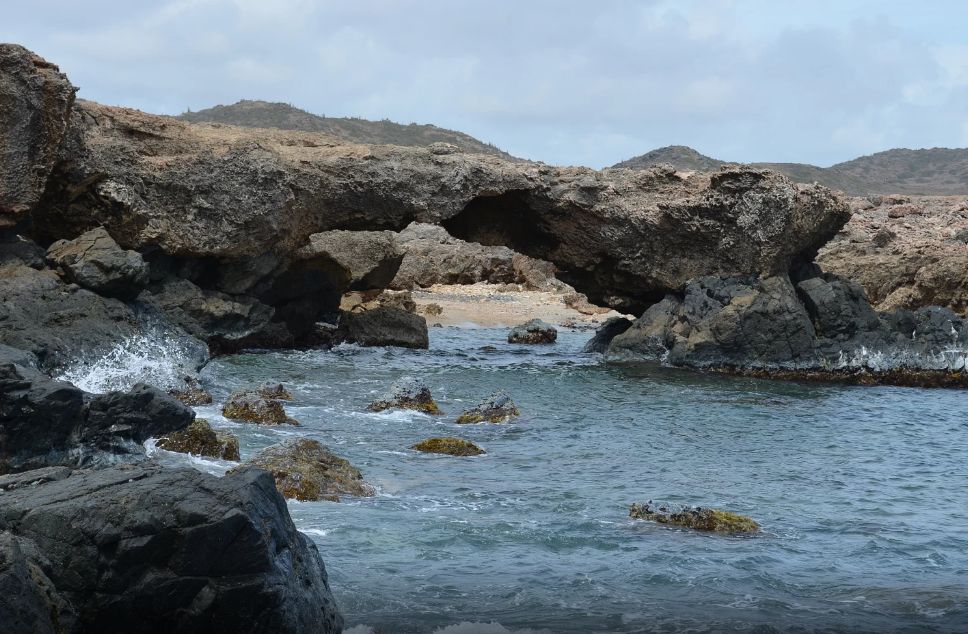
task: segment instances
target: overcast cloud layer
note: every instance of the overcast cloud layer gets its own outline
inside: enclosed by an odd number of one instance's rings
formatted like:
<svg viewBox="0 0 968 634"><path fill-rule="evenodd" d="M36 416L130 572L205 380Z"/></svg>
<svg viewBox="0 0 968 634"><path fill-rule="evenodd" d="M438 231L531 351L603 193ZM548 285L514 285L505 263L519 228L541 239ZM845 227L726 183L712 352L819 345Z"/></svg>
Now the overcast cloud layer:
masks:
<svg viewBox="0 0 968 634"><path fill-rule="evenodd" d="M21 43L61 66L87 99L171 115L247 98L286 102L319 114L429 123L464 131L519 156L553 163L604 166L667 144L686 144L718 158L742 161L796 161L826 165L893 147L968 147L968 1L832 1L738 0L734 1L400 0L160 0L156 2L93 0L4 1L0 40Z"/></svg>

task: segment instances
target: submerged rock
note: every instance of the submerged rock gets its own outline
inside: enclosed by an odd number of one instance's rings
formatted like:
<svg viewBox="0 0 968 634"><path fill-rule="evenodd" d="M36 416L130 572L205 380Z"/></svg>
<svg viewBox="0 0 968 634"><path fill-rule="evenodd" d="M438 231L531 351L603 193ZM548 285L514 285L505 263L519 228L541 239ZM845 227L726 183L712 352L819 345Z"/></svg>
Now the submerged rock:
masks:
<svg viewBox="0 0 968 634"><path fill-rule="evenodd" d="M206 419L196 418L186 429L163 436L157 442L158 447L168 451L215 458L232 461L240 461L239 442L235 436L226 432L215 432Z"/></svg>
<svg viewBox="0 0 968 634"><path fill-rule="evenodd" d="M286 498L307 501L325 500L339 501L339 495L348 495L366 497L375 495L375 489L363 481L361 472L344 459L334 454L318 441L302 438L283 442L265 449L238 468L255 467L268 471L274 479L277 488Z"/></svg>
<svg viewBox="0 0 968 634"><path fill-rule="evenodd" d="M492 423L501 423L506 422L520 415L519 410L505 391L499 390L481 401L473 408L466 411L459 416L456 422L460 424L469 424L485 422Z"/></svg>
<svg viewBox="0 0 968 634"><path fill-rule="evenodd" d="M100 227L87 232L72 240L61 240L54 243L47 250L47 260L51 265L59 267L70 281L105 296L111 296L131 299L138 295L148 284L148 266L138 252L121 249L104 228Z"/></svg>
<svg viewBox="0 0 968 634"><path fill-rule="evenodd" d="M486 453L485 451L473 443L462 439L451 437L444 437L440 438L431 438L412 445L411 449L426 453L435 453L456 456L473 456L482 455Z"/></svg>
<svg viewBox="0 0 968 634"><path fill-rule="evenodd" d="M702 531L726 533L753 533L758 531L760 527L755 521L748 517L727 511L703 507L680 507L676 505L660 505L650 501L645 504L632 504L630 510L630 517L636 519L642 519L664 524L672 524Z"/></svg>
<svg viewBox="0 0 968 634"><path fill-rule="evenodd" d="M508 343L529 344L550 344L555 342L557 337L557 329L553 326L539 319L532 319L532 320L514 327L509 333L508 338Z"/></svg>
<svg viewBox="0 0 968 634"><path fill-rule="evenodd" d="M314 543L295 529L285 502L267 473L251 469L234 472L220 478L191 469L171 469L148 463L74 472L67 478L4 492L0 524L19 538L31 540L50 565L36 564L51 583L40 603L55 608L46 614L59 619L64 613L55 601L61 596L76 613L81 632L261 632L334 634L342 629L342 620L329 587L325 568ZM42 631L37 629L12 630L6 619L0 629L13 634ZM27 611L36 597L25 593L19 607ZM55 632L70 632L70 621L66 617ZM0 604L16 595L0 594Z"/></svg>
<svg viewBox="0 0 968 634"><path fill-rule="evenodd" d="M389 409L407 409L414 410L429 414L440 414L441 412L438 405L433 398L429 387L422 382L412 377L402 377L393 383L388 393L368 406L369 411L379 412Z"/></svg>
<svg viewBox="0 0 968 634"><path fill-rule="evenodd" d="M186 405L193 406L210 404L214 401L212 395L202 387L198 379L187 375L184 379L184 387L179 387L168 390L168 394Z"/></svg>
<svg viewBox="0 0 968 634"><path fill-rule="evenodd" d="M223 406L222 411L223 416L230 419L273 426L282 424L299 425L298 421L288 416L282 404L274 398L266 398L260 389L253 390L238 390L231 394Z"/></svg>
<svg viewBox="0 0 968 634"><path fill-rule="evenodd" d="M587 353L605 353L613 339L617 336L627 331L632 325L633 321L624 317L611 317L602 324L596 331L594 336L583 347L582 352Z"/></svg>
<svg viewBox="0 0 968 634"><path fill-rule="evenodd" d="M429 339L426 319L422 316L397 308L386 306L380 306L358 313L343 313L336 336L340 340L365 346L393 346L420 349L429 349Z"/></svg>

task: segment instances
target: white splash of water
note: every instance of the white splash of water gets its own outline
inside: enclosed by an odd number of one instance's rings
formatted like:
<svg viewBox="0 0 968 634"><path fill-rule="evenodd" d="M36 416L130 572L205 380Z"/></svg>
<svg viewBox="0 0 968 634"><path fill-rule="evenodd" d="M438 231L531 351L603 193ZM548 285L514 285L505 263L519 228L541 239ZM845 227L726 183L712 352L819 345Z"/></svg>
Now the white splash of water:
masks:
<svg viewBox="0 0 968 634"><path fill-rule="evenodd" d="M143 334L130 337L120 342L104 356L93 360L83 359L76 360L55 378L70 382L87 392L98 393L129 389L136 383L143 382L161 389L169 389L183 385L184 377L195 373L199 364L199 349L184 339L157 334Z"/></svg>

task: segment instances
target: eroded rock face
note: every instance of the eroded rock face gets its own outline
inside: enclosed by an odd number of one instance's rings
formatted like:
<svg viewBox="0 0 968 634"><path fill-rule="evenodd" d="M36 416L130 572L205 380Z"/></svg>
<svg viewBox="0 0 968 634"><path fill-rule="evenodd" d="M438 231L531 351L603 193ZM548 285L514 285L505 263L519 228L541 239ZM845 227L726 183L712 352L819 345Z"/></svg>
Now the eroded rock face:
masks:
<svg viewBox="0 0 968 634"><path fill-rule="evenodd" d="M158 436L185 428L194 419L194 412L174 399L154 388L140 384L125 392L115 392L96 396L88 394L68 383L51 380L36 372L12 364L0 365L0 473L21 471L54 465L80 466L108 461L115 455L127 455L133 460L143 455L142 443L150 437Z"/></svg>
<svg viewBox="0 0 968 634"><path fill-rule="evenodd" d="M553 326L539 319L533 319L525 323L512 328L508 336L508 343L525 344L551 344L555 342L557 338L557 329Z"/></svg>
<svg viewBox="0 0 968 634"><path fill-rule="evenodd" d="M429 337L425 318L405 310L388 306L380 306L357 313L343 313L336 336L338 340L365 346L392 346L421 349L429 349Z"/></svg>
<svg viewBox="0 0 968 634"><path fill-rule="evenodd" d="M168 451L210 457L232 461L240 461L239 440L231 434L224 432L216 432L206 419L196 418L187 428L164 436L158 440L157 446Z"/></svg>
<svg viewBox="0 0 968 634"><path fill-rule="evenodd" d="M75 609L80 632L229 631L233 632L332 633L340 631L343 623L329 588L325 567L314 544L294 528L284 501L269 475L260 470L244 470L219 478L190 469L164 469L150 464L74 472L68 477L34 486L5 491L0 509L0 528L35 544L51 565L44 571L55 589ZM39 630L14 630L15 634Z"/></svg>
<svg viewBox="0 0 968 634"><path fill-rule="evenodd" d="M429 387L424 383L413 377L402 377L393 383L388 393L368 406L369 411L379 412L391 409L410 409L429 414L441 414L439 406L433 398Z"/></svg>
<svg viewBox="0 0 968 634"><path fill-rule="evenodd" d="M45 189L48 178L58 157L61 144L66 132L76 89L56 66L20 46L12 44L0 44L0 158L0 227L13 225L37 204Z"/></svg>
<svg viewBox="0 0 968 634"><path fill-rule="evenodd" d="M148 268L141 255L134 251L126 251L120 248L103 227L91 230L72 240L60 240L51 245L47 252L47 260L51 265L59 267L70 281L102 295L132 299L148 284Z"/></svg>
<svg viewBox="0 0 968 634"><path fill-rule="evenodd" d="M268 471L274 479L277 488L285 498L307 501L327 500L338 501L341 495L368 497L375 494L374 488L363 481L361 472L344 459L336 455L318 441L303 438L287 441L268 447L246 462L239 468L254 467Z"/></svg>
<svg viewBox="0 0 968 634"><path fill-rule="evenodd" d="M388 287L398 269L403 258L403 253L398 246L396 233L389 231L353 231L336 230L309 235L309 244L297 252L297 258L310 260L324 258L332 261L344 270L348 276L346 287L350 290L382 289Z"/></svg>

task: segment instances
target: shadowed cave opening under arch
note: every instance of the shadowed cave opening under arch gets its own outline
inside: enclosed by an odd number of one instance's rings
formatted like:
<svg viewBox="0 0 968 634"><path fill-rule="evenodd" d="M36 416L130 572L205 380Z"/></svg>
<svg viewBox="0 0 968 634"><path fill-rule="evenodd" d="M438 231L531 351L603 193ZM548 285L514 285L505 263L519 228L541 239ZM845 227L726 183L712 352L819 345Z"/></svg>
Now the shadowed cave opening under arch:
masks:
<svg viewBox="0 0 968 634"><path fill-rule="evenodd" d="M463 240L490 246L506 246L518 252L535 258L550 259L548 255L558 246L558 241L551 233L543 229L540 216L529 202L530 194L527 190L511 190L502 194L477 196L465 205L464 209L452 218L442 221L442 226L452 235Z"/></svg>

